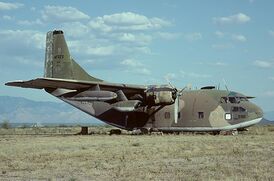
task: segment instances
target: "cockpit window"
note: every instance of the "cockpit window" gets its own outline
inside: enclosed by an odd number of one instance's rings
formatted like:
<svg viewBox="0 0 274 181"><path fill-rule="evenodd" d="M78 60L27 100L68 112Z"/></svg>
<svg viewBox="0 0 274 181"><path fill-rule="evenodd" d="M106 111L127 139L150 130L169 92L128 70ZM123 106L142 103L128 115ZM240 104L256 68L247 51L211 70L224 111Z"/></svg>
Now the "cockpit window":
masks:
<svg viewBox="0 0 274 181"><path fill-rule="evenodd" d="M228 98L226 97L222 97L221 99L221 103L228 103Z"/></svg>
<svg viewBox="0 0 274 181"><path fill-rule="evenodd" d="M222 97L221 99L221 103L240 103L240 99L236 97Z"/></svg>
<svg viewBox="0 0 274 181"><path fill-rule="evenodd" d="M223 103L228 103L239 104L240 102L249 101L247 97L221 97L220 102Z"/></svg>
<svg viewBox="0 0 274 181"><path fill-rule="evenodd" d="M235 97L229 97L229 102L232 103L239 103L238 99Z"/></svg>
<svg viewBox="0 0 274 181"><path fill-rule="evenodd" d="M249 100L245 97L240 97L240 101L247 101Z"/></svg>
<svg viewBox="0 0 274 181"><path fill-rule="evenodd" d="M242 107L239 107L239 112L246 112L246 109Z"/></svg>
<svg viewBox="0 0 274 181"><path fill-rule="evenodd" d="M234 106L232 108L231 106L231 111L234 112L246 112L246 109L242 107Z"/></svg>

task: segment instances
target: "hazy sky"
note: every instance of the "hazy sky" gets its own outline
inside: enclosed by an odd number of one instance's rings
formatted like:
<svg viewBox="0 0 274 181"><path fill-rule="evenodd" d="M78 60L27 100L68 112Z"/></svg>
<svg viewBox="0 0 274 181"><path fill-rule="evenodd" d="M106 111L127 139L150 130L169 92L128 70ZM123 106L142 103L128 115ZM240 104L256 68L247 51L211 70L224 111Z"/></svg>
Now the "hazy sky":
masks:
<svg viewBox="0 0 274 181"><path fill-rule="evenodd" d="M260 105L265 111L274 110L274 0L210 0L206 1L196 0L149 0L125 0L59 1L0 1L0 53L1 57L0 76L0 95L20 96L36 100L56 100L42 91L27 89L22 89L3 86L5 82L19 79L26 80L43 76L43 72L45 41L45 35L48 30L63 29L73 58L92 75L105 80L120 83L143 84L166 84L167 77L175 85L181 88L190 83L194 89L209 85L216 85L220 84L223 89L225 80L229 89L241 92L248 95L258 97L253 101Z"/></svg>

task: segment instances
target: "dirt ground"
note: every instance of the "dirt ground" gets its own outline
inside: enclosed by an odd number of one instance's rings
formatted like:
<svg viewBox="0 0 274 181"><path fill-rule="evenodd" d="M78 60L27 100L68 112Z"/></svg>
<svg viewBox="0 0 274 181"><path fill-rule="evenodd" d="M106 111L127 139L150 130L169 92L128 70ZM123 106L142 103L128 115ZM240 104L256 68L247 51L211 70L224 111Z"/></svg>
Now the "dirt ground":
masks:
<svg viewBox="0 0 274 181"><path fill-rule="evenodd" d="M269 126L263 127L252 127L250 131L235 136L227 135L207 135L183 134L175 135L171 134L163 135L115 135L97 134L81 136L82 135L72 135L81 129L79 128L44 128L39 130L32 128L0 129L0 180L117 180L274 180L274 128ZM102 129L98 132L103 133Z"/></svg>

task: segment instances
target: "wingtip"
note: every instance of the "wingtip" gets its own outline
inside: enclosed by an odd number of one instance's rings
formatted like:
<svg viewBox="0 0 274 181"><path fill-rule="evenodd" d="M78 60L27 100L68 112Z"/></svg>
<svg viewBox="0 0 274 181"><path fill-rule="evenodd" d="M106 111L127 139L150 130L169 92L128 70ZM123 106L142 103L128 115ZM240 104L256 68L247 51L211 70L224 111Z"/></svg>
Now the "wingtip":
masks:
<svg viewBox="0 0 274 181"><path fill-rule="evenodd" d="M21 80L15 80L17 81L13 81L7 82L4 84L7 86L12 86L17 83L24 82Z"/></svg>
<svg viewBox="0 0 274 181"><path fill-rule="evenodd" d="M12 82L7 82L3 85L7 86L11 86L12 84Z"/></svg>

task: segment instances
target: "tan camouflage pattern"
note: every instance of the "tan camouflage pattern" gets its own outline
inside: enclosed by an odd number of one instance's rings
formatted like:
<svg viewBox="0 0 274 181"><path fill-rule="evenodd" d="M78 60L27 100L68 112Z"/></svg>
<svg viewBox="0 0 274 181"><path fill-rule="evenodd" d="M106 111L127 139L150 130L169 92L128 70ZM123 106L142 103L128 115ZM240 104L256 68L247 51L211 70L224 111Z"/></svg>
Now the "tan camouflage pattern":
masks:
<svg viewBox="0 0 274 181"><path fill-rule="evenodd" d="M154 85L150 86L138 85L119 84L106 82L91 76L82 69L72 58L70 54L62 30L57 31L51 31L47 33L46 44L45 65L44 78L39 78L27 81L18 81L5 83L9 86L16 86L26 88L33 88L42 89L65 102L103 121L108 124L127 130L140 129L166 131L170 132L175 131L217 131L233 129L241 129L255 124L259 122L263 116L262 110L257 106L249 101L250 97L231 91L217 90L213 87L209 86L200 90L182 90L179 95L177 89L165 85Z"/></svg>

